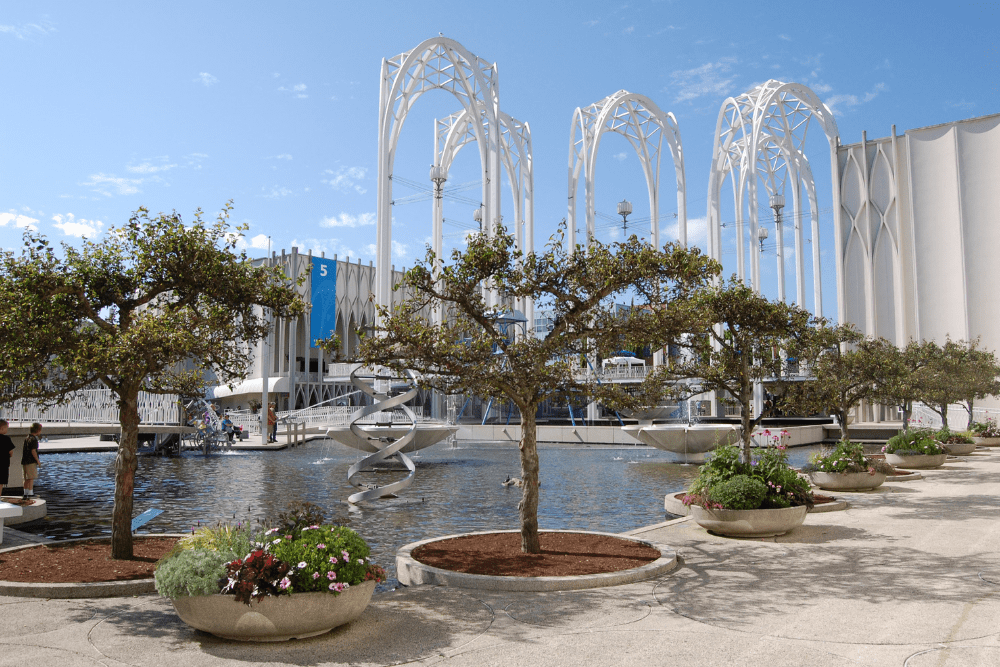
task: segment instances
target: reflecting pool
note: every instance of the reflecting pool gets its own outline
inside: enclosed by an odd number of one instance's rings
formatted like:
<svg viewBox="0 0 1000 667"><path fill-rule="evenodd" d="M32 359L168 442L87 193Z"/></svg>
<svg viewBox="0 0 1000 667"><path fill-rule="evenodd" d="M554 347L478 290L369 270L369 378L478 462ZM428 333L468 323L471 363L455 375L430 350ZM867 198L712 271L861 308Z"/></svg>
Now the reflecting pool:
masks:
<svg viewBox="0 0 1000 667"><path fill-rule="evenodd" d="M319 504L330 518L345 522L370 542L374 559L394 576L395 551L402 545L424 538L478 530L518 528L519 489L500 485L508 475L519 476L518 449L513 445L459 444L456 448L440 445L413 456L417 469L413 484L399 497L350 506L344 501L353 489L346 481L348 467L358 460L358 453L329 441L314 441L295 448L270 452L235 452L206 456L189 452L178 458L141 457L136 475L135 514L154 507L165 511L145 527L150 532L189 532L198 526L223 521L256 521L279 514L295 499ZM619 447L545 446L539 446L540 476L539 526L544 529L582 529L622 532L665 520L663 495L682 490L697 473L697 466L673 464L669 453L643 446ZM47 454L35 491L48 502L48 518L19 529L53 538L110 535L114 485L114 452ZM801 465L815 448L789 449L792 465ZM389 471L373 474L372 481L398 476L403 473Z"/></svg>

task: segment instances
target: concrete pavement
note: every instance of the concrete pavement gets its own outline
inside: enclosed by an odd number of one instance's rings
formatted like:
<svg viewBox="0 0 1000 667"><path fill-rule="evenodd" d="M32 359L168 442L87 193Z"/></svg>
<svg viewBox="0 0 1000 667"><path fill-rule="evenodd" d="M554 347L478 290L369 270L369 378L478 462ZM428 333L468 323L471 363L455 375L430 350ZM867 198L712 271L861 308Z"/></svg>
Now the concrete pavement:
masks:
<svg viewBox="0 0 1000 667"><path fill-rule="evenodd" d="M682 665L686 667L729 665L1000 666L1000 450L975 454L926 473L923 480L887 485L873 492L841 494L853 504L847 511L808 515L805 524L788 535L764 540L733 540L712 536L687 519L638 530L632 534L676 548L684 563L678 569L657 579L623 586L561 593L493 593L438 587L417 587L378 595L359 621L317 638L272 645L242 645L192 631L179 620L168 601L152 596L99 600L52 600L0 597L0 665L235 665L245 663L276 665L349 665L419 664L453 666L516 665Z"/></svg>

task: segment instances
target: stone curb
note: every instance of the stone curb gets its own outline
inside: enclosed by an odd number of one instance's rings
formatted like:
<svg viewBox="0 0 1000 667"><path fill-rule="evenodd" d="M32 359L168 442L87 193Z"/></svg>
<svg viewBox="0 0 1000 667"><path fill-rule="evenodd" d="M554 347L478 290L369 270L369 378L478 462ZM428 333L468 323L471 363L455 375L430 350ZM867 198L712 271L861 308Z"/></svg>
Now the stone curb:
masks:
<svg viewBox="0 0 1000 667"><path fill-rule="evenodd" d="M808 510L808 514L814 514L841 511L848 509L849 504L847 500L840 499L836 499L832 502L819 504Z"/></svg>
<svg viewBox="0 0 1000 667"><path fill-rule="evenodd" d="M153 578L122 581L81 583L36 583L0 581L0 596L58 599L125 597L155 593L155 583ZM44 546L93 540L93 537L45 542ZM32 544L15 547L0 549L0 554L42 546L38 544ZM157 534L147 535L157 537L172 537L183 538L184 534Z"/></svg>
<svg viewBox="0 0 1000 667"><path fill-rule="evenodd" d="M546 532L581 533L606 536L635 541L659 550L662 556L658 559L641 567L616 572L562 577L514 577L479 575L456 572L424 565L412 558L412 551L425 544L464 536L497 533L519 533L518 529L503 531L485 531L452 535L419 541L404 546L397 550L396 560L397 578L402 585L411 586L427 584L493 591L518 592L540 592L578 590L620 585L646 580L669 572L677 566L677 556L675 551L665 546L625 535L593 531L562 530Z"/></svg>

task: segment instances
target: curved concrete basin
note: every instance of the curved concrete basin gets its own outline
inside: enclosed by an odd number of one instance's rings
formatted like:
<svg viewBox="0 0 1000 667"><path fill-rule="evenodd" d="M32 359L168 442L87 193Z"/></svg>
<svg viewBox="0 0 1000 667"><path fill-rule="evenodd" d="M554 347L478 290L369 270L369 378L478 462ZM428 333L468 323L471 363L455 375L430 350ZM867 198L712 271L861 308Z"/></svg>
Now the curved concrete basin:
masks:
<svg viewBox="0 0 1000 667"><path fill-rule="evenodd" d="M622 430L643 443L672 453L683 463L702 463L705 459L705 455L719 445L736 442L740 435L740 428L724 424L658 424L645 426L639 425L622 427Z"/></svg>
<svg viewBox="0 0 1000 667"><path fill-rule="evenodd" d="M373 453L380 450L376 445L380 438L391 438L395 440L404 436L409 430L409 425L378 426L373 424L359 426L371 440L360 438L352 432L349 426L335 426L328 428L326 436L344 445L364 452ZM418 422L414 441L404 447L401 451L405 453L411 453L434 445L448 437L457 433L459 427L455 425L430 423L426 424Z"/></svg>

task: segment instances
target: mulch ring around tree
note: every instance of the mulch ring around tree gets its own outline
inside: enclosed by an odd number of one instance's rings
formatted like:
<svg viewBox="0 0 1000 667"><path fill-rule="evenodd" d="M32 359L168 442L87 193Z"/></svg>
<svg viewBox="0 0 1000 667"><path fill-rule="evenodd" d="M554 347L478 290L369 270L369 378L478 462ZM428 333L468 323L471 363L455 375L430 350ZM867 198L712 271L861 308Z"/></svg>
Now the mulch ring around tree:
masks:
<svg viewBox="0 0 1000 667"><path fill-rule="evenodd" d="M134 539L134 560L114 560L110 558L111 550L110 539L99 539L42 545L8 552L0 553L0 580L29 583L86 583L120 581L152 578L156 563L172 549L178 538L174 537L143 537Z"/></svg>
<svg viewBox="0 0 1000 667"><path fill-rule="evenodd" d="M540 532L541 554L526 554L521 551L521 535L515 532L463 536L434 542L415 548L411 557L423 564L451 571L482 575L522 577L571 576L613 572L640 567L661 558L660 551L635 541L606 535L588 533Z"/></svg>

